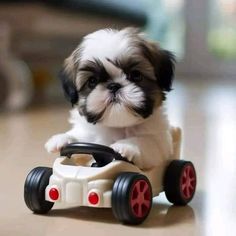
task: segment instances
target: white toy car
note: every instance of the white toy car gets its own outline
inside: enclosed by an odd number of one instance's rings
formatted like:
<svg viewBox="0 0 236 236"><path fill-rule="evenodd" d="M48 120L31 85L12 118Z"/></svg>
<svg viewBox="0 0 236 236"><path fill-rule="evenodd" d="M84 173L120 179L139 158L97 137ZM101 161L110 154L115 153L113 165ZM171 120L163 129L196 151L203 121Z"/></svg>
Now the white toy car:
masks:
<svg viewBox="0 0 236 236"><path fill-rule="evenodd" d="M171 158L163 164L148 170L141 170L132 163L128 162L112 149L106 146L96 144L82 143L73 143L68 145L61 150L61 154L64 158L59 157L55 160L53 168L43 167L34 168L28 175L25 182L24 193L25 202L29 209L35 213L42 214L47 213L53 206L55 202L74 203L80 206L111 208L115 217L123 223L132 224L138 224L144 221L148 215L152 206L152 198L161 192L164 191L168 200L172 203L178 205L185 205L191 200L195 192L196 184L196 173L193 165L190 161L179 160ZM74 154L80 154L75 156Z"/></svg>

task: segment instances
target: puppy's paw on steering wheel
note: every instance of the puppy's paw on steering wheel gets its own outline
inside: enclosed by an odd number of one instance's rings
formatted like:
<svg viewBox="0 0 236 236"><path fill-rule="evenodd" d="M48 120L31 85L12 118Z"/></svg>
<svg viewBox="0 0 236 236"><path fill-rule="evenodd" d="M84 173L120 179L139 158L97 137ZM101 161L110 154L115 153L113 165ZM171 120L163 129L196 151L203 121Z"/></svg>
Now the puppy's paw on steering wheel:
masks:
<svg viewBox="0 0 236 236"><path fill-rule="evenodd" d="M62 147L66 146L66 145L71 143L75 141L72 137L67 134L58 134L53 136L47 141L47 143L45 145L46 150L50 153L56 153L60 151Z"/></svg>
<svg viewBox="0 0 236 236"><path fill-rule="evenodd" d="M127 143L117 143L119 142L115 143L110 146L114 151L118 152L121 156L125 158L129 161L131 162L135 162L135 159L140 157L141 156L140 153L139 148L135 145Z"/></svg>

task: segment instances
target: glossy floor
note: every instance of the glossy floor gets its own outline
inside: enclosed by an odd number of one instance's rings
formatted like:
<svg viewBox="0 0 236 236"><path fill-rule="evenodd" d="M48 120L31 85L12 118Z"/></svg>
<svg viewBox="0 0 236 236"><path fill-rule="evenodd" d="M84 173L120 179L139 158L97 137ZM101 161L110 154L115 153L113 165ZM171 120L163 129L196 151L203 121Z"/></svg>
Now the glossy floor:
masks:
<svg viewBox="0 0 236 236"><path fill-rule="evenodd" d="M154 203L149 217L142 225L133 227L122 225L115 220L110 209L98 209L73 207L68 209L58 205L47 216L34 215L25 207L23 199L23 186L26 175L34 167L40 165L51 166L55 156L47 154L43 147L45 141L51 135L66 130L69 126L66 121L68 113L67 108L58 106L33 109L21 114L1 114L0 119L0 144L1 148L0 169L0 184L1 188L0 195L0 236L25 236L80 235L84 234L95 235L157 235L207 235L211 236L218 235L236 235L236 206L235 202L236 194L236 82L216 81L212 82L202 81L191 82L183 80L175 85L175 90L170 94L167 105L172 123L180 125L184 129L183 158L193 161L196 167L198 176L198 187L195 197L189 206L183 207L175 207L170 205L162 194L154 199Z"/></svg>

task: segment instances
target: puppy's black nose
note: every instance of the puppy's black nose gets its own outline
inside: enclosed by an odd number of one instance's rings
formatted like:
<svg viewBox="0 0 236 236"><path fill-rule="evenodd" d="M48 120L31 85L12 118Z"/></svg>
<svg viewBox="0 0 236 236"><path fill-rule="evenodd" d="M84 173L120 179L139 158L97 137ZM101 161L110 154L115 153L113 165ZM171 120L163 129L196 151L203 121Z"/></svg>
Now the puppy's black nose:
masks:
<svg viewBox="0 0 236 236"><path fill-rule="evenodd" d="M111 83L107 85L107 87L112 93L116 93L122 86L118 83Z"/></svg>

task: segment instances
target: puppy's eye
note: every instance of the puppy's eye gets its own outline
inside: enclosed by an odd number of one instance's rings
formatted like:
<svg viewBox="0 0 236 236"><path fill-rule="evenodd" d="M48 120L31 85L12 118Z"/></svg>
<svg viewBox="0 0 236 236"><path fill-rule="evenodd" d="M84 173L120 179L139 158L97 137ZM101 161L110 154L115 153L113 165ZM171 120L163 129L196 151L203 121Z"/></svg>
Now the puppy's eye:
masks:
<svg viewBox="0 0 236 236"><path fill-rule="evenodd" d="M90 76L88 80L88 87L92 89L95 88L98 83L98 79L94 76Z"/></svg>
<svg viewBox="0 0 236 236"><path fill-rule="evenodd" d="M131 81L138 82L142 80L143 78L142 73L141 75L140 71L136 70L134 70L128 73L130 74L127 75L127 79Z"/></svg>

